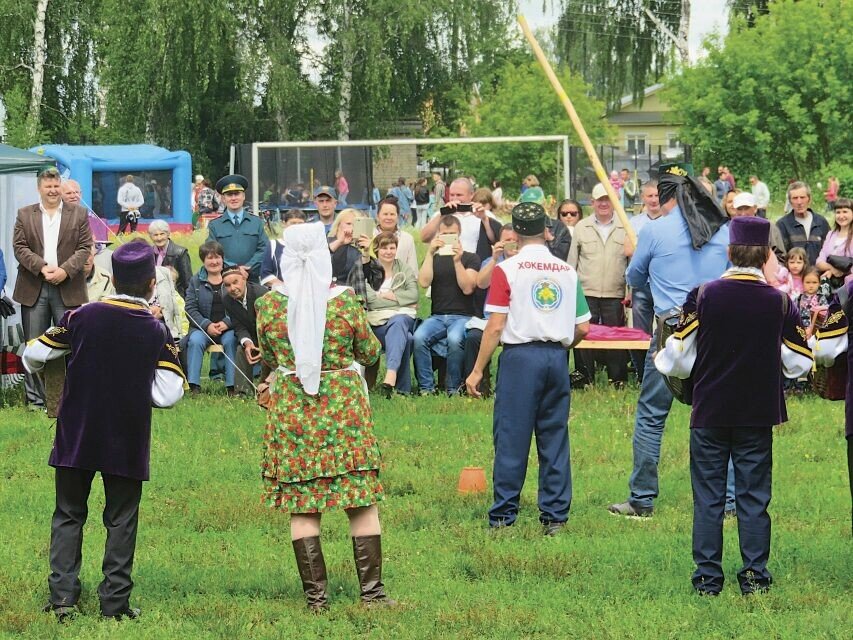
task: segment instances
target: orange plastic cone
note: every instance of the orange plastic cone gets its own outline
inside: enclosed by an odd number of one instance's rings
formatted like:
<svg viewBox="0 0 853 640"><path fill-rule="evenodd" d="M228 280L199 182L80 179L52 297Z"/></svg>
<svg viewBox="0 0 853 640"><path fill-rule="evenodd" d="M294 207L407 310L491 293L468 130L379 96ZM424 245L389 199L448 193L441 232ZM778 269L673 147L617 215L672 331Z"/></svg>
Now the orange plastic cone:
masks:
<svg viewBox="0 0 853 640"><path fill-rule="evenodd" d="M478 493L485 492L487 488L485 470L481 467L464 467L461 471L458 483L458 493Z"/></svg>

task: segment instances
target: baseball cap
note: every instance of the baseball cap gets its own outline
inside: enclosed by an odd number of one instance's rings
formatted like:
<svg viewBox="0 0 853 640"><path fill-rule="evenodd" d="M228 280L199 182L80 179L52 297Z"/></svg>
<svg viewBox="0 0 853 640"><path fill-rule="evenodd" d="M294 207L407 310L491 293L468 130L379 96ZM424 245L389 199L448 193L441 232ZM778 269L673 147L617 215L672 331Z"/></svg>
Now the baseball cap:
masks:
<svg viewBox="0 0 853 640"><path fill-rule="evenodd" d="M601 198L608 197L606 189L602 183L597 183L593 189L591 195L591 200L596 200Z"/></svg>
<svg viewBox="0 0 853 640"><path fill-rule="evenodd" d="M734 197L732 205L734 208L745 207L756 207L756 202L755 198L753 194L748 192L741 192Z"/></svg>
<svg viewBox="0 0 853 640"><path fill-rule="evenodd" d="M324 185L317 188L314 192L314 196L315 198L322 194L328 195L328 196L336 200L336 192L334 188L328 185Z"/></svg>

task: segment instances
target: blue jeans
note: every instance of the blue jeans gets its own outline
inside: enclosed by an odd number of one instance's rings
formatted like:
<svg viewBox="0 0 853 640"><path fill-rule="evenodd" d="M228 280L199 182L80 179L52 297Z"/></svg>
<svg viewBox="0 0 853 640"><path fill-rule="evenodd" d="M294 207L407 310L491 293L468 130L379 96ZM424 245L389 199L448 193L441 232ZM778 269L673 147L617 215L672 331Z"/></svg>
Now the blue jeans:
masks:
<svg viewBox="0 0 853 640"><path fill-rule="evenodd" d="M771 538L771 520L767 511L771 497L772 445L772 426L760 428L714 428L692 429L690 436L690 469L694 503L692 556L697 566L692 578L694 587L699 591L717 593L722 589L724 578L722 567L723 545L723 519L725 504L725 476L733 461L737 476L738 535L743 566L737 574L742 593L768 588L773 579L767 568Z"/></svg>
<svg viewBox="0 0 853 640"><path fill-rule="evenodd" d="M433 391L435 387L432 364L432 349L437 343L446 338L447 342L447 372L446 379L447 391L452 392L456 391L462 382L462 373L464 364L465 348L466 323L470 320L470 316L458 315L434 315L425 319L414 333L413 358L418 385L421 391Z"/></svg>
<svg viewBox="0 0 853 640"><path fill-rule="evenodd" d="M658 467L664 427L674 399L664 380L664 376L654 367L654 356L655 348L650 348L646 355L642 384L637 407L633 439L633 469L629 481L630 496L629 501L635 508L650 508L659 494ZM726 509L734 508L734 474L731 460L729 460L727 480ZM652 345L657 344L659 328L652 337Z"/></svg>
<svg viewBox="0 0 853 640"><path fill-rule="evenodd" d="M402 393L411 393L411 385L410 362L413 341L412 330L415 319L404 314L398 314L389 319L386 324L372 327L374 333L381 343L386 355L386 369L397 372L396 390Z"/></svg>
<svg viewBox="0 0 853 640"><path fill-rule="evenodd" d="M187 379L189 384L200 385L201 369L205 351L211 343L208 334L197 329L193 329L188 336L186 344ZM212 337L212 341L222 345L229 360L225 360L225 381L226 387L234 387L235 373L233 363L236 357L237 337L233 330L228 330L218 337Z"/></svg>
<svg viewBox="0 0 853 640"><path fill-rule="evenodd" d="M636 288L632 290L632 319L633 327L642 330L651 335L653 330L654 314L653 301L650 289L648 285L642 288ZM638 377L638 381L642 384L644 372L646 350L630 350L631 359Z"/></svg>

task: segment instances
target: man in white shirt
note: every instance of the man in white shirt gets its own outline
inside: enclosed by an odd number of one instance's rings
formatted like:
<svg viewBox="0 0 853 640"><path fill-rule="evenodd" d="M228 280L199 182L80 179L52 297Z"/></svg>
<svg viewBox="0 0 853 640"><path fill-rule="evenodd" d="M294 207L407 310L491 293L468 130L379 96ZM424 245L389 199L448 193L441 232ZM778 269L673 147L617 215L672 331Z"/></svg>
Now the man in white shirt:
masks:
<svg viewBox="0 0 853 640"><path fill-rule="evenodd" d="M446 206L458 209L460 205L471 205L471 211L464 212L460 211L454 214L460 221L461 227L460 240L463 250L472 253L476 253L482 259L491 255L491 246L497 241L501 226L492 213L486 211L482 204L473 201L474 189L470 180L466 178L458 178L451 183L449 189L449 201ZM432 218L421 230L421 240L425 243L431 242L435 236L439 227L441 215ZM438 202L438 207L445 206ZM495 221L494 225L489 221Z"/></svg>
<svg viewBox="0 0 853 640"><path fill-rule="evenodd" d="M570 404L570 385L565 352L588 333L590 316L583 290L574 269L549 253L544 235L547 216L540 204L521 203L512 210L512 224L521 246L518 254L496 265L493 270L486 309L490 314L476 362L466 382L468 392L477 398L484 370L500 342L504 346L500 356L493 424L495 451L493 476L494 502L489 511L489 526L495 528L513 525L518 515L520 497L525 478L531 438L535 434L539 465L538 503L543 533L548 536L557 535L566 524L572 499L572 490L568 428Z"/></svg>
<svg viewBox="0 0 853 640"><path fill-rule="evenodd" d="M751 191L755 199L758 217L766 218L770 200L770 193L767 185L763 182L755 175L751 175L749 179L751 184Z"/></svg>
<svg viewBox="0 0 853 640"><path fill-rule="evenodd" d="M127 175L125 179L125 183L119 188L117 196L117 202L121 208L119 229L118 234L123 234L126 228L130 223L131 233L136 232L139 216L139 209L144 205L144 197L142 191L136 186L132 175Z"/></svg>
<svg viewBox="0 0 853 640"><path fill-rule="evenodd" d="M60 174L54 167L41 172L36 180L41 202L18 209L13 238L14 254L18 264L18 275L13 296L20 305L25 339L30 340L42 335L52 324L58 325L65 312L88 302L84 266L91 253L92 237L85 208L74 204L62 206ZM28 404L33 408L44 408L44 389L40 379L29 374L26 379L26 395Z"/></svg>

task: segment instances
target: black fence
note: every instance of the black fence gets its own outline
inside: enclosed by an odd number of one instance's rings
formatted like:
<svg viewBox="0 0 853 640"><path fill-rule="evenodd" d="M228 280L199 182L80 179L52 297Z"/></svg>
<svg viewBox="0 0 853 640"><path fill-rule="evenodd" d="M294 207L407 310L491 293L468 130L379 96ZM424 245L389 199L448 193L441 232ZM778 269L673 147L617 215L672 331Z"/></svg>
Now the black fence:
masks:
<svg viewBox="0 0 853 640"><path fill-rule="evenodd" d="M350 206L366 209L372 205L372 149L368 147L306 147L270 149L266 148L259 149L259 198L262 208L311 208L314 190L321 186L338 187L336 172L341 172L348 185L348 194L338 194L338 207ZM250 184L247 201L254 199L251 191L252 157L250 144L240 144L235 147L235 171L249 178Z"/></svg>
<svg viewBox="0 0 853 640"><path fill-rule="evenodd" d="M690 146L671 147L644 145L639 149L641 153L614 146L600 146L596 148L600 161L607 172L628 169L631 178L641 184L658 177L658 166L674 162L691 162ZM593 188L599 181L586 153L582 147L571 146L570 151L570 181L573 197L583 202L588 202Z"/></svg>

